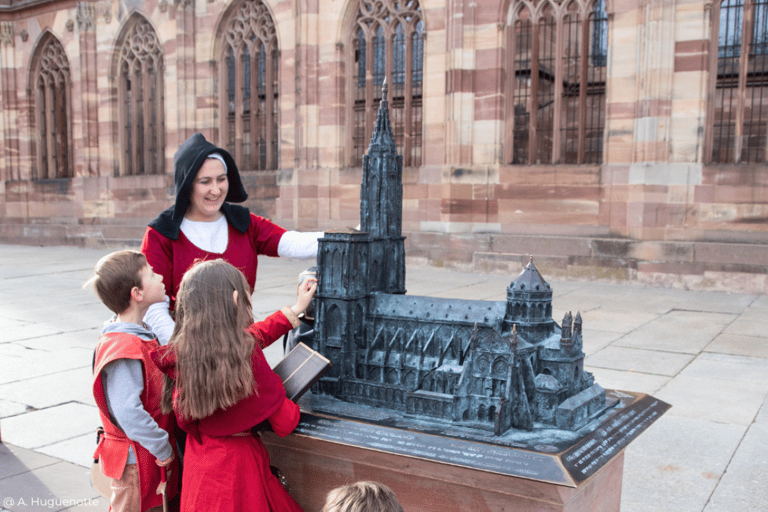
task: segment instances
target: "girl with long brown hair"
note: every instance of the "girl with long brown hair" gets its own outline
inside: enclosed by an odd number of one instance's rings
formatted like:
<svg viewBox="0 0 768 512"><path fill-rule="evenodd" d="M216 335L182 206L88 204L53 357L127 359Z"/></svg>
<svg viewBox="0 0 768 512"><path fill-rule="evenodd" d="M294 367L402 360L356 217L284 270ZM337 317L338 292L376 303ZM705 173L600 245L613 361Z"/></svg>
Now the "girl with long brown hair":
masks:
<svg viewBox="0 0 768 512"><path fill-rule="evenodd" d="M300 508L270 471L268 455L257 433L250 430L267 420L277 435L286 436L297 426L300 412L297 405L287 399L281 380L268 366L262 348L284 335L299 323L298 315L304 312L316 290L316 281L308 281L300 288L296 305L282 309L261 322L253 323L249 286L242 273L222 259L197 264L184 275L177 298L176 323L170 343L153 354L153 358L166 375L162 399L163 411L175 411L179 426L188 433L186 444L182 482L181 511L275 511L302 512Z"/></svg>

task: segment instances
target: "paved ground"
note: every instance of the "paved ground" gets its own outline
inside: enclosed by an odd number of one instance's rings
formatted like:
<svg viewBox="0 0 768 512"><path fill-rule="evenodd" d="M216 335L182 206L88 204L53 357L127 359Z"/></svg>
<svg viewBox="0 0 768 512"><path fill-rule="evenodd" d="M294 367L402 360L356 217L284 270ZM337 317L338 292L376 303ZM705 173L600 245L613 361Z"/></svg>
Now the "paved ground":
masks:
<svg viewBox="0 0 768 512"><path fill-rule="evenodd" d="M673 408L626 449L621 511L728 512L768 512L768 297L734 293L685 291L601 283L549 280L554 289L554 318L559 321L567 309L583 315L586 365L603 387L648 393L672 404ZM0 433L4 445L0 445L0 511L102 511L109 507L90 486L87 470L95 444L94 429L100 423L90 390L92 352L101 324L109 314L91 291L80 289L99 257L110 251L69 248L0 245ZM504 301L505 289L514 276L478 275L426 267L408 266L407 283L408 294ZM253 304L257 318L262 318L283 304L293 304L296 276L308 263L263 258ZM273 362L280 355L273 351L268 354Z"/></svg>

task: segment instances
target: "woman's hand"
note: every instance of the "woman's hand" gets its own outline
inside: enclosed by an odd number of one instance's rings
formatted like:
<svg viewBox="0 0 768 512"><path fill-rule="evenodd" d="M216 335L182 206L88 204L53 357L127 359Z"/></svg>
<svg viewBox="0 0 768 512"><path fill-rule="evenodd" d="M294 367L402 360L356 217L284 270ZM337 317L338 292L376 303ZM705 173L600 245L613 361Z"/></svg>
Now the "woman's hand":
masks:
<svg viewBox="0 0 768 512"><path fill-rule="evenodd" d="M305 312L311 300L314 296L317 288L317 279L306 279L298 286L297 301L295 305L291 307L295 314L298 316Z"/></svg>

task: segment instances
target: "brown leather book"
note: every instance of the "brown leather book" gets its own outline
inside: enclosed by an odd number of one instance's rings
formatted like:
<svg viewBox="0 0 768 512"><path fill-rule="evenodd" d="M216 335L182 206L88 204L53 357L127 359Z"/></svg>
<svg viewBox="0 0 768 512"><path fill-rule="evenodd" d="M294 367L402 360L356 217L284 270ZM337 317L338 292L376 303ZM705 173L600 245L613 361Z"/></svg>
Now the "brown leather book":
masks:
<svg viewBox="0 0 768 512"><path fill-rule="evenodd" d="M287 397L292 401L296 401L331 367L331 362L321 354L300 342L272 369L280 376L286 390Z"/></svg>

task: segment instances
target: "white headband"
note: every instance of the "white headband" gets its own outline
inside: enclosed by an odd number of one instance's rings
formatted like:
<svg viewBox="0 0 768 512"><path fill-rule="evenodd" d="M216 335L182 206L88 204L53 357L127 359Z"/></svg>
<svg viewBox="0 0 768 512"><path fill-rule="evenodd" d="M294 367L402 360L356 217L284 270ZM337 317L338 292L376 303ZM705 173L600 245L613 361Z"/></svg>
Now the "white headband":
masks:
<svg viewBox="0 0 768 512"><path fill-rule="evenodd" d="M224 165L225 171L227 171L228 173L227 165L222 155L218 153L212 153L207 156L207 159L214 159L218 160Z"/></svg>

